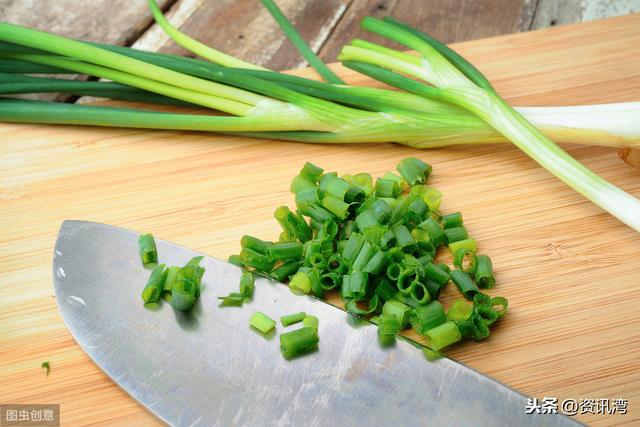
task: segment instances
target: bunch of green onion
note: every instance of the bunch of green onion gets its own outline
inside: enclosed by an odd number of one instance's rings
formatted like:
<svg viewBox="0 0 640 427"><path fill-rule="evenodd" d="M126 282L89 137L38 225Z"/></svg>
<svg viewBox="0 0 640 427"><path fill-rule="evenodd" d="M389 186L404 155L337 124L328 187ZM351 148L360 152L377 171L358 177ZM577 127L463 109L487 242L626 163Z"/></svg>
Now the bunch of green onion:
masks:
<svg viewBox="0 0 640 427"><path fill-rule="evenodd" d="M439 210L443 194L425 183L433 168L420 160L413 157L402 160L397 167L398 174L390 172L375 180L367 173L339 176L334 172L325 173L322 168L307 162L291 183L291 190L295 195L296 211L280 205L273 214L283 230L276 243L249 236L242 237L240 254L229 257L229 261L245 269L245 274L258 274L286 283L295 294L311 294L323 300L329 292L338 291L348 312L371 319L377 323L380 340L384 346L393 343L398 332L411 326L419 334L426 338L430 349L436 352L465 338L483 340L489 336L489 327L507 312L507 299L500 297L490 297L481 291L495 286L492 263L488 256L477 253L477 242L469 236L459 212L442 215ZM465 298L453 303L448 312L438 300L442 289L451 281ZM454 269L436 260L438 250L447 246L453 258ZM306 318L303 312L282 319L283 324Z"/></svg>
<svg viewBox="0 0 640 427"><path fill-rule="evenodd" d="M391 19L364 19L363 27L417 51L419 56L410 55L357 39L344 48L339 58L345 65L406 92L346 85L315 57L271 0L263 1L295 44L328 83L277 73L237 59L197 42L171 26L153 0L148 1L157 23L178 43L208 61L141 51L123 47L77 41L6 23L0 23L0 93L9 94L53 91L142 102L204 107L227 115L170 113L141 109L29 101L4 98L0 99L0 121L207 131L304 142L335 143L396 142L419 148L511 141L553 174L634 229L640 230L640 201L607 182L577 162L550 140L624 146L636 149L640 144L640 103L593 106L513 109L501 99L484 76L462 57L427 35ZM78 73L110 80L85 82L30 76L34 74Z"/></svg>

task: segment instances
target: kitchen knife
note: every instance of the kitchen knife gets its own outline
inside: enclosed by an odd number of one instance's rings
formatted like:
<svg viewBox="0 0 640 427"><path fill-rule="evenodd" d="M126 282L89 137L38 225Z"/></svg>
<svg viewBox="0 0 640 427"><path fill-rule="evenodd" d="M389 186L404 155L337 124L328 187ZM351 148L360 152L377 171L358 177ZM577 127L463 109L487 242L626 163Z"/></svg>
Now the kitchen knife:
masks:
<svg viewBox="0 0 640 427"><path fill-rule="evenodd" d="M426 362L421 351L409 342L400 340L391 348L380 348L376 327L328 304L310 297L295 296L283 284L257 279L253 300L242 307L218 307L217 297L237 291L241 270L237 267L206 255L201 263L205 270L201 298L189 313L177 312L166 302L157 311L144 308L140 295L151 272L141 266L135 232L102 224L80 221L65 221L61 226L55 249L53 271L57 301L65 323L80 346L114 381L161 419L174 426L230 426L234 425L331 426L574 426L580 424L570 418L555 414L526 414L526 396L447 358ZM282 315L303 311L319 318L319 350L288 362L281 354L276 333L264 337L249 328L249 316L259 310L276 320ZM168 265L183 265L199 253L162 240L156 240L159 261ZM285 328L278 323L277 333L294 330L297 325Z"/></svg>

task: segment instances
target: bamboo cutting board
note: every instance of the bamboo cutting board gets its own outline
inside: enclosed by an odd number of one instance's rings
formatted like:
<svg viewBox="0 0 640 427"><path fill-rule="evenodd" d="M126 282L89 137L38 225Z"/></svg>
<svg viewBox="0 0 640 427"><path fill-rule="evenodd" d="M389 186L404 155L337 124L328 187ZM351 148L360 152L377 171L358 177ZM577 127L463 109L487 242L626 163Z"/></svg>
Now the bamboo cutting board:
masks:
<svg viewBox="0 0 640 427"><path fill-rule="evenodd" d="M486 342L461 344L450 351L450 356L531 396L565 399L628 398L628 415L581 415L579 420L597 425L640 423L640 236L575 193L510 145L420 151L392 144L349 146L305 145L198 133L0 124L0 403L60 403L63 426L99 423L114 425L159 423L152 415L109 380L75 343L63 324L55 303L51 272L52 251L58 227L65 218L102 222L143 231L223 259L239 250L239 238L246 233L275 239L279 228L271 216L277 205L294 203L287 185L306 159L343 174L367 171L377 175L392 169L403 156L418 156L434 166L431 183L445 193L444 211L462 210L469 232L478 239L480 249L493 257L498 283L492 293L507 296L512 309ZM458 44L454 47L486 73L503 96L516 105L564 105L640 100L640 14L596 22ZM613 149L572 146L571 154L618 186L640 198L640 171L621 162ZM336 66L350 84L373 84L369 80ZM39 365L48 359L52 372L47 378ZM447 301L455 294L449 285Z"/></svg>

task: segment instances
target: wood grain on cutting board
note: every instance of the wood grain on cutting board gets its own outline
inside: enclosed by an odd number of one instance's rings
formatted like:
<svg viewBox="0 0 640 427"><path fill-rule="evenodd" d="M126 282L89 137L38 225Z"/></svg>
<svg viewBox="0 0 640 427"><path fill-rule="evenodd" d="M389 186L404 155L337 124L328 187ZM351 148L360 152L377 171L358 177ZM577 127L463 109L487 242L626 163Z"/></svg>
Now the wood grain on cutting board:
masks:
<svg viewBox="0 0 640 427"><path fill-rule="evenodd" d="M449 352L450 356L528 395L567 398L628 398L628 415L582 415L579 420L598 425L640 423L640 262L640 236L574 192L510 145L420 151L393 144L346 146L311 145L246 139L200 133L0 124L0 403L60 403L62 424L150 424L158 421L107 378L76 344L63 324L55 303L51 272L52 251L58 227L65 218L98 221L146 232L223 259L239 250L239 238L246 233L275 239L279 229L272 216L275 206L294 203L287 185L306 159L343 174L367 171L379 176L407 155L419 156L435 167L431 183L445 193L444 211L461 210L470 233L478 239L480 250L493 256L498 284L491 294L508 296L512 309L486 342L461 344ZM458 44L453 46L477 65L511 103L522 105L561 105L640 100L640 14L596 22ZM640 172L618 160L615 149L572 146L569 153L612 182L640 198ZM370 80L335 66L350 84L373 84ZM48 359L52 372L47 378L39 365ZM447 302L455 293L448 288Z"/></svg>

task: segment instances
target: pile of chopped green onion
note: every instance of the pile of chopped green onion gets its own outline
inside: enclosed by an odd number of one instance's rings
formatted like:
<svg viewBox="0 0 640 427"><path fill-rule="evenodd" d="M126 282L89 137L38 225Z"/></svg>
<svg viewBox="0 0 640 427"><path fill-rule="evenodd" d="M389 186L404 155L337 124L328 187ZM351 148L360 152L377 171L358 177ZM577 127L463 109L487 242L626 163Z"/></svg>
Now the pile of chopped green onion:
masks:
<svg viewBox="0 0 640 427"><path fill-rule="evenodd" d="M380 341L384 345L392 344L400 330L411 328L426 339L428 347L435 352L466 338L482 340L489 336L489 327L506 313L508 304L504 297L491 297L482 291L495 285L492 263L487 255L477 253L477 242L469 236L460 212L440 214L442 193L426 184L432 167L416 157L402 159L397 166L398 174L389 172L375 180L367 173L339 176L334 172L327 172L312 163L306 163L289 187L295 196L296 211L280 205L273 215L282 228L278 241L272 242L249 236L242 236L240 254L230 256L229 261L244 268L243 277L248 274L257 274L288 283L290 290L297 294L309 294L324 300L330 291L339 291L346 310L355 315L368 318L377 323ZM438 299L450 281L465 299L457 299L447 310ZM436 259L439 249L447 246L453 259L453 269ZM283 326L308 319L306 313L297 313L281 318ZM283 343L283 353L292 345L287 338ZM298 331L291 337L305 334Z"/></svg>
<svg viewBox="0 0 640 427"><path fill-rule="evenodd" d="M184 267L172 266L167 268L165 264L160 264L154 267L145 287L142 292L142 299L145 304L158 304L162 299L168 302L177 310L184 311L190 310L199 298L201 281L205 271L199 264L203 257L199 256L192 258ZM154 239L151 234L139 235L139 249L141 260L144 266L157 262L158 256Z"/></svg>

